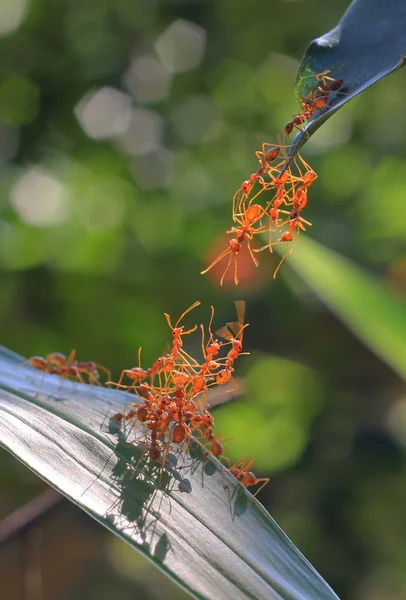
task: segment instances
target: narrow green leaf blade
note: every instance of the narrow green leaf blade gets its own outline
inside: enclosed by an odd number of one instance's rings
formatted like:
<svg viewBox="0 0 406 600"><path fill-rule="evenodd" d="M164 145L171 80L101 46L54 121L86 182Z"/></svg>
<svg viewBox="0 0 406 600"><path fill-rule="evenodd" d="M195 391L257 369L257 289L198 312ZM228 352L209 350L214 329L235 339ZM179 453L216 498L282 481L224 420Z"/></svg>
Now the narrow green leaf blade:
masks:
<svg viewBox="0 0 406 600"><path fill-rule="evenodd" d="M0 347L0 444L46 481L151 560L166 573L197 598L211 600L242 599L337 600L337 596L286 536L266 511L224 468L217 460L203 452L199 444L192 444L188 454L170 453L164 472L141 457L142 451L125 439L122 433L115 431L106 415L121 411L134 400L136 396L80 384L74 390L68 381L61 390L57 377L47 375L41 383L42 375L29 367L16 368L24 359Z"/></svg>
<svg viewBox="0 0 406 600"><path fill-rule="evenodd" d="M299 275L317 294L334 313L373 351L398 373L402 378L406 378L406 304L396 297L379 282L352 262L318 243L303 236L294 252L286 259Z"/></svg>
<svg viewBox="0 0 406 600"><path fill-rule="evenodd" d="M337 94L333 95L326 108L316 112L313 117L296 137L291 152L292 157L309 138L333 113L358 94L382 78L396 71L403 66L406 53L406 3L402 0L354 0L336 27L328 33L312 41L302 59L296 79L295 90L299 101L317 87L316 75L330 69L332 77L345 80L343 86Z"/></svg>

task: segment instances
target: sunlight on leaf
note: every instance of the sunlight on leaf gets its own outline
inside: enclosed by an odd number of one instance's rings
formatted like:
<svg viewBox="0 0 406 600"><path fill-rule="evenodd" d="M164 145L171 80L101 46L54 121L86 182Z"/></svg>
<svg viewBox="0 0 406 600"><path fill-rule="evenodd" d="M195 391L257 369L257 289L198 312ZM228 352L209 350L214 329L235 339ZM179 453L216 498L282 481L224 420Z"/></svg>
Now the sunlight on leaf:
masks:
<svg viewBox="0 0 406 600"><path fill-rule="evenodd" d="M137 549L196 598L212 600L241 599L337 600L337 596L295 547L258 501L232 477L216 459L206 453L197 442L191 444L188 454L173 451L168 455L165 468L145 458L139 444L130 444L110 416L128 406L136 397L125 393L67 382L62 386L57 376L45 376L29 367L15 368L25 359L0 347L0 444L32 470L113 532ZM140 440L142 433L138 431L133 434Z"/></svg>

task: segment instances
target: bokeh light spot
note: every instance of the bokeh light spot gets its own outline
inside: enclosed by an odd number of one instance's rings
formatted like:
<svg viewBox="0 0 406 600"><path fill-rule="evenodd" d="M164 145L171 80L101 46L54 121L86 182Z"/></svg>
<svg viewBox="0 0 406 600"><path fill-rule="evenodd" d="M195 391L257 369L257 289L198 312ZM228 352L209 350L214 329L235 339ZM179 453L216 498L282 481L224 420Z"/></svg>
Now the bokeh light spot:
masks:
<svg viewBox="0 0 406 600"><path fill-rule="evenodd" d="M126 132L119 136L119 143L122 148L130 154L137 155L145 154L157 150L161 145L163 133L163 120L160 115L153 111L145 108L137 108L132 111L128 128Z"/></svg>
<svg viewBox="0 0 406 600"><path fill-rule="evenodd" d="M155 49L161 61L170 72L176 73L188 71L197 67L201 62L204 54L206 39L206 33L204 29L193 23L182 20L177 20L171 24L168 28L157 40L155 44Z"/></svg>
<svg viewBox="0 0 406 600"><path fill-rule="evenodd" d="M27 224L39 227L51 227L64 221L68 218L69 214L68 198L65 189L56 176L52 173L40 167L33 167L25 172L17 181L11 191L11 202L13 207L23 221Z"/></svg>
<svg viewBox="0 0 406 600"><path fill-rule="evenodd" d="M124 82L129 91L131 92L136 100L141 103L150 103L159 101L165 99L169 93L171 82L171 75L159 60L149 55L135 57L124 76Z"/></svg>
<svg viewBox="0 0 406 600"><path fill-rule="evenodd" d="M0 4L0 35L7 35L12 33L19 27L23 20L27 10L27 0L2 0Z"/></svg>
<svg viewBox="0 0 406 600"><path fill-rule="evenodd" d="M104 87L91 94L87 94L76 106L74 110L76 116L82 128L89 137L96 139L111 138L123 133L127 130L130 122L131 112L131 98L126 94L113 88Z"/></svg>

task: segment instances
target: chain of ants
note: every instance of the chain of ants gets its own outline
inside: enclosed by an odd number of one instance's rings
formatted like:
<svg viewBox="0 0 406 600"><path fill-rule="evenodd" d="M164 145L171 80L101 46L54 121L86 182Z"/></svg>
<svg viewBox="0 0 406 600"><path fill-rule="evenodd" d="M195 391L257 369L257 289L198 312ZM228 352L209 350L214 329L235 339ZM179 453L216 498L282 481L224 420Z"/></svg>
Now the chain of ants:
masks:
<svg viewBox="0 0 406 600"><path fill-rule="evenodd" d="M206 343L204 326L200 324L202 355L202 361L197 361L183 349L183 337L191 334L198 329L197 325L187 331L180 323L186 314L198 306L201 302L195 302L184 312L173 327L169 314L163 313L172 332L172 342L170 351L156 360L147 370L139 366L123 370L117 383L110 380L110 371L92 361L76 361L74 351L67 357L60 353L49 354L46 358L35 356L25 361L45 373L58 375L62 378L85 383L83 376L87 376L87 383L100 384L100 370L104 371L107 377L106 385L134 392L138 397L138 402L131 404L130 410L113 415L112 420L122 425L129 437L135 431L140 437L132 439L130 443L142 443L150 460L161 464L163 470L168 453L176 448L186 453L192 439L198 439L209 453L227 464L227 469L245 488L261 483L254 496L268 483L269 478L258 478L251 470L254 460L248 461L245 456L232 465L224 453L224 444L233 438L224 440L214 433L214 418L204 401L206 392L216 386L223 386L232 379L235 362L242 353L245 309L245 301L236 301L237 321L228 323L216 332L216 339L211 330L214 314L213 306L208 329L208 338ZM126 378L130 383L122 383Z"/></svg>
<svg viewBox="0 0 406 600"><path fill-rule="evenodd" d="M232 439L223 440L214 433L214 418L204 403L204 396L208 389L228 383L232 378L234 363L241 354L244 324L245 302L236 302L237 321L228 323L215 333L222 341L214 338L211 328L214 315L213 307L208 329L208 339L205 343L205 329L201 326L203 360L199 363L183 349L183 336L196 332L197 326L185 331L180 323L184 316L201 303L197 301L187 309L173 327L169 314L164 314L172 333L172 343L170 352L160 357L147 370L139 366L123 370L117 383L111 381L111 372L94 361L77 361L73 350L68 357L58 352L49 354L44 358L39 356L31 357L27 362L40 371L74 381L100 385L100 370L107 376L106 385L116 385L116 389L126 389L137 394L142 403L133 403L129 411L115 414L112 420L129 426L129 431L142 431L141 438L132 440L132 443L142 443L150 460L164 465L168 452L175 448L187 450L193 436L201 442L209 453L228 464L228 471L245 487L261 484L254 496L269 482L269 478L257 478L251 469L255 461L244 457L232 465L224 453L224 443ZM261 151L255 152L261 166L239 187L233 198L232 215L235 224L227 233L235 236L228 241L228 246L202 273L206 273L228 255L228 261L220 282L221 286L234 261L234 284L239 284L237 258L245 242L255 266L259 264L255 254L267 249L271 252L274 244L289 243L311 223L302 217L302 211L307 205L307 194L317 175L299 154L294 161L297 175L286 164L286 158L277 162L286 146L263 144ZM316 76L318 87L302 100L303 112L293 116L284 128L285 135L290 135L295 128L299 130L314 113L327 105L331 95L340 90L344 81L328 77L329 70ZM254 236L269 233L269 243L259 248L250 247ZM274 195L263 206L256 201L261 193L271 189ZM275 277L285 257L286 251L274 273ZM276 231L279 235L275 242L271 237ZM224 349L228 350L224 356L219 356ZM124 378L130 380L130 384L123 383Z"/></svg>
<svg viewBox="0 0 406 600"><path fill-rule="evenodd" d="M238 286L238 256L245 242L254 265L258 267L259 262L255 254L268 249L271 253L274 245L287 243L286 250L274 273L275 278L285 258L289 245L301 231L312 224L301 216L308 202L308 190L318 176L300 155L293 162L298 173L294 174L291 167L286 165L286 156L277 162L288 146L264 144L261 151L255 152L261 166L239 187L233 198L232 207L232 218L236 225L226 232L234 237L228 241L228 246L201 274L207 273L219 262L228 256L228 261L220 280L221 286L233 262L234 264L234 283ZM284 127L284 132L288 137L294 129L302 131L301 127L318 111L326 106L332 94L336 94L342 88L343 80L329 77L330 70L316 75L317 88L302 99L302 112L296 115ZM251 243L254 236L266 234L270 235L268 243L258 248L252 248ZM272 198L263 205L258 203L257 199L263 192L269 190L273 192ZM271 238L277 232L276 239Z"/></svg>

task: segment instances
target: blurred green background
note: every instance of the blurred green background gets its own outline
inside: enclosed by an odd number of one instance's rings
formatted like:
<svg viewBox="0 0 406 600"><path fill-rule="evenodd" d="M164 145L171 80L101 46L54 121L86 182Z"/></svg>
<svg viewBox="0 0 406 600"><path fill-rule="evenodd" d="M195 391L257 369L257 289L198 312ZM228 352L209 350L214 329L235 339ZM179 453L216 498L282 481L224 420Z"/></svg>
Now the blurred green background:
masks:
<svg viewBox="0 0 406 600"><path fill-rule="evenodd" d="M234 319L233 299L247 299L246 349L252 353L236 366L246 391L240 399L215 411L223 437L234 436L230 457L256 456L258 475L272 477L260 498L279 524L341 597L357 600L399 600L406 597L405 477L406 473L406 390L402 381L330 313L286 263L275 281L271 279L278 257L265 257L258 270L242 269L240 287L219 287L214 276L199 275L216 249L222 249L231 220L231 195L258 165L253 152L264 142L271 142L296 109L293 88L298 62L309 41L334 27L349 2L314 0L237 2L233 0L80 0L0 0L0 343L28 357L76 348L79 359L96 361L111 368L114 374L137 364L137 348L142 345L145 366L161 355L170 336L163 312L176 316L197 299L203 301L195 320L208 319L210 303L216 306L216 326ZM389 292L401 299L406 297L406 212L405 73L401 71L374 86L331 118L305 147L303 155L320 176L311 189L306 217L314 224L307 235L346 256L379 277ZM108 598L177 599L183 594L133 551L68 503L43 525L47 545L42 556L44 599ZM41 492L45 485L11 457L1 452L0 518ZM21 564L15 543L0 547L0 585L9 599L20 598Z"/></svg>

